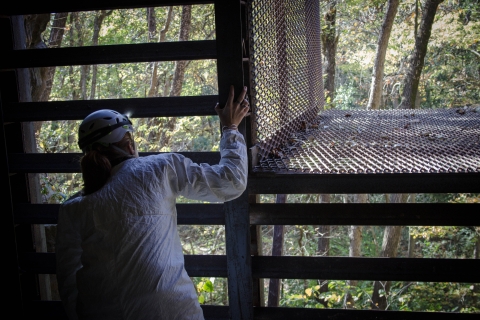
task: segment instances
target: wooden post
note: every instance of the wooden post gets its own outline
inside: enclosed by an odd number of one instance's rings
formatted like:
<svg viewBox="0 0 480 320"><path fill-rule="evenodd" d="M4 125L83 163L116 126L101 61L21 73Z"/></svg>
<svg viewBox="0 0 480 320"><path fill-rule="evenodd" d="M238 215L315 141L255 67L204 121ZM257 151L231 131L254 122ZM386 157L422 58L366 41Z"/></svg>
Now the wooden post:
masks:
<svg viewBox="0 0 480 320"><path fill-rule="evenodd" d="M253 319L252 283L251 270L249 208L247 190L239 198L225 203L225 225L228 280L229 304L231 319ZM236 95L240 92L245 84L242 56L243 41L242 26L242 5L240 0L216 0L215 5L216 37L217 47L217 61L219 96L219 105L224 105L227 99L230 85L234 86ZM239 130L246 138L246 125L245 120L239 125Z"/></svg>

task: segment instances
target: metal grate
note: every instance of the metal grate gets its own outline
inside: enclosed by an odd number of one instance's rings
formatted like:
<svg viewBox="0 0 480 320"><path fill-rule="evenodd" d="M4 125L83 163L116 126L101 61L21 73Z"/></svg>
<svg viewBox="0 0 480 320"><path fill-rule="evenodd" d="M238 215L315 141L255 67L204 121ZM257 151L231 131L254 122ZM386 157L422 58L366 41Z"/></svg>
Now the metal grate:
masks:
<svg viewBox="0 0 480 320"><path fill-rule="evenodd" d="M331 110L323 112L316 120L309 123L304 122L304 129L292 134L283 146L272 149L268 157L262 160L254 168L254 172L297 173L413 173L439 172L443 173L480 172L480 107L474 108L419 110L347 111Z"/></svg>
<svg viewBox="0 0 480 320"><path fill-rule="evenodd" d="M316 118L324 103L320 39L319 0L300 1L296 0L253 0L249 2L251 73L252 82L251 89L253 111L252 139L259 149L259 154L262 159L267 157L272 150L285 143L293 133L301 130L303 122L311 122Z"/></svg>

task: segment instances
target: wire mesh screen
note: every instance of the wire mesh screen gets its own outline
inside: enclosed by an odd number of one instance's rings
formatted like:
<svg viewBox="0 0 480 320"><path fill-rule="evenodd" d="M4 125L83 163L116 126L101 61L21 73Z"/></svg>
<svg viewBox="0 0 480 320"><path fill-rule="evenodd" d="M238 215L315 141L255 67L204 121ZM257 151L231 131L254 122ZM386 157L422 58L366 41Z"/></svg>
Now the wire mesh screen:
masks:
<svg viewBox="0 0 480 320"><path fill-rule="evenodd" d="M307 124L306 128L293 134L282 147L273 149L269 157L260 162L253 172L321 173L448 173L480 172L480 106L454 109L412 110L349 111L331 110L325 111L314 121Z"/></svg>
<svg viewBox="0 0 480 320"><path fill-rule="evenodd" d="M266 159L273 150L284 144L296 132L302 129L307 122L312 122L317 116L324 104L320 38L319 0L251 0L249 4L250 36L251 85L252 107L252 141L258 148L260 159Z"/></svg>

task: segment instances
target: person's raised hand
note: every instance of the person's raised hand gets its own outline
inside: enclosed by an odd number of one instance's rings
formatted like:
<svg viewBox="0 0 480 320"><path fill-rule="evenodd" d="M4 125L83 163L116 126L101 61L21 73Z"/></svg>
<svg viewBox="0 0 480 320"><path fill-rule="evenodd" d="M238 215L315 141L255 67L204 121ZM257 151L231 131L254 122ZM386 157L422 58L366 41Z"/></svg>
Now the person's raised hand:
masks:
<svg viewBox="0 0 480 320"><path fill-rule="evenodd" d="M237 129L237 127L245 116L247 115L250 109L248 100L245 98L247 91L247 87L244 87L242 91L235 100L234 97L234 86L231 84L228 98L226 104L224 108L220 108L218 102L215 107L215 111L216 111L220 119L222 126L231 129Z"/></svg>

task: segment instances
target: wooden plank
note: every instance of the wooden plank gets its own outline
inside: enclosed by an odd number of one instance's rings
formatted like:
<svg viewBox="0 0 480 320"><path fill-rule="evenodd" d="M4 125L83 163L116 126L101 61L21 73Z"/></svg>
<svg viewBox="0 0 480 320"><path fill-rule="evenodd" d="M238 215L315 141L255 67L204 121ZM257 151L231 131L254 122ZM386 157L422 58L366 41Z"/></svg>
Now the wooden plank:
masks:
<svg viewBox="0 0 480 320"><path fill-rule="evenodd" d="M18 271L17 256L17 250L16 235L13 214L12 191L9 174L9 165L6 144L7 146L4 121L1 110L0 111L0 157L2 169L1 189L3 193L2 198L2 210L3 214L2 227L2 234L4 234L5 240L4 246L5 248L5 271L10 280L6 281L4 289L9 293L6 298L6 304L12 308L12 310L21 310L22 306L22 301L21 282L20 275ZM4 24L6 19L0 19L1 23ZM0 101L0 108L4 105L0 99ZM1 30L5 29L3 25L0 29Z"/></svg>
<svg viewBox="0 0 480 320"><path fill-rule="evenodd" d="M336 257L256 256L252 258L252 276L260 278L293 279L361 280L443 282L452 282L475 283L480 282L480 259L438 259L416 258L368 258ZM185 267L189 275L193 277L227 277L227 256L221 255L185 255ZM55 261L55 253L42 253L28 252L19 254L19 266L23 272L42 274L55 274L56 270Z"/></svg>
<svg viewBox="0 0 480 320"><path fill-rule="evenodd" d="M223 255L185 255L185 268L190 277L227 277L227 257ZM56 274L56 262L55 253L47 253L25 252L19 254L19 267L24 273L45 274Z"/></svg>
<svg viewBox="0 0 480 320"><path fill-rule="evenodd" d="M248 188L250 193L257 194L317 194L376 193L480 193L480 173L418 173L384 174L346 174L251 174L249 178L249 183Z"/></svg>
<svg viewBox="0 0 480 320"><path fill-rule="evenodd" d="M427 282L458 282L475 283L480 282L480 259L438 259L416 258L369 258L347 257L308 257L286 256L279 257L269 256L252 257L252 273L254 277L286 279L317 279L340 280L418 281Z"/></svg>
<svg viewBox="0 0 480 320"><path fill-rule="evenodd" d="M125 114L129 114L131 118L165 117L200 116L217 115L213 108L218 100L218 95L212 95L209 96L156 97L146 98L110 99L88 100L62 101L39 102L17 103L5 103L4 110L4 116L5 122L47 121L62 120L83 120L89 113L102 109L112 109Z"/></svg>
<svg viewBox="0 0 480 320"><path fill-rule="evenodd" d="M356 225L421 226L480 226L480 204L428 203L377 203L373 204L353 203L344 204L340 203L289 203L287 204L250 204L250 223L256 225Z"/></svg>
<svg viewBox="0 0 480 320"><path fill-rule="evenodd" d="M41 2L29 2L21 1L9 3L8 7L3 5L0 11L0 15L11 15L48 13L61 12L89 11L93 10L112 9L137 8L165 6L174 6L191 4L193 5L213 3L213 0L142 0L138 1L134 0L117 0L113 2L109 0L86 0L79 2L61 2L49 0L46 0Z"/></svg>
<svg viewBox="0 0 480 320"><path fill-rule="evenodd" d="M223 204L177 204L177 221L178 225L224 225L225 220L223 208ZM17 203L13 205L14 224L57 224L58 216L58 211L61 204L41 204Z"/></svg>
<svg viewBox="0 0 480 320"><path fill-rule="evenodd" d="M239 198L225 203L225 217L226 249L228 260L228 288L230 312L231 319L253 319L253 299L252 294L253 288L251 272L250 237L250 228L248 212L248 193L244 192ZM215 9L216 37L218 43L217 48L217 62L219 93L219 103L224 106L228 96L230 85L234 86L236 96L246 84L244 80L243 60L242 9L241 1L235 0L215 0ZM246 126L244 120L239 126L239 130L246 138Z"/></svg>
<svg viewBox="0 0 480 320"><path fill-rule="evenodd" d="M14 224L57 224L58 218L58 211L61 204L42 204L20 203L15 203L13 211L14 213Z"/></svg>
<svg viewBox="0 0 480 320"><path fill-rule="evenodd" d="M17 153L7 154L10 164L10 173L72 173L81 172L79 162L82 155L81 153L31 153L27 154ZM220 152L178 152L188 158L197 163L217 164L220 159ZM160 153L146 153L139 152L140 157L147 156Z"/></svg>
<svg viewBox="0 0 480 320"><path fill-rule="evenodd" d="M230 315L229 317L230 311L228 310L230 310L229 306L206 305L205 305L201 305L203 312L205 320L230 320Z"/></svg>
<svg viewBox="0 0 480 320"><path fill-rule="evenodd" d="M254 310L254 320L295 319L327 319L350 320L425 320L429 319L440 320L461 320L478 319L478 314L471 313L443 312L415 312L364 310L326 309L300 308L295 308L279 307L275 308L263 307L256 307ZM31 301L26 306L27 314L25 314L26 318L32 318L56 320L68 320L61 301ZM205 305L201 305L204 314L205 320L229 320L229 306Z"/></svg>
<svg viewBox="0 0 480 320"><path fill-rule="evenodd" d="M250 256L259 255L259 256L263 255L263 248L262 225L250 225ZM252 299L253 307L260 306L265 306L264 281L263 279L252 278ZM248 195L250 204L256 203L260 201L260 195Z"/></svg>
<svg viewBox="0 0 480 320"><path fill-rule="evenodd" d="M21 319L38 319L61 320L68 320L67 314L65 312L63 305L61 301L45 301L39 300L37 301L31 301L26 303L25 308L26 311L24 315ZM201 305L203 312L205 320L229 320L229 306L205 305Z"/></svg>
<svg viewBox="0 0 480 320"><path fill-rule="evenodd" d="M69 320L63 305L61 301L56 301L36 300L25 302L23 319L38 319L61 320Z"/></svg>
<svg viewBox="0 0 480 320"><path fill-rule="evenodd" d="M426 320L430 319L439 320L450 320L477 319L479 315L474 313L442 312L428 312L394 311L360 310L336 309L293 308L279 307L261 307L259 308L254 308L254 320L261 320L290 319L324 319L347 320Z"/></svg>
<svg viewBox="0 0 480 320"><path fill-rule="evenodd" d="M102 64L129 63L139 62L166 61L212 59L216 58L216 40L202 40L200 41L185 41L153 43L93 46L77 47L67 47L47 49L11 50L1 52L3 56L0 62L0 70L5 70L19 68L44 67L51 66L85 65Z"/></svg>
<svg viewBox="0 0 480 320"><path fill-rule="evenodd" d="M190 277L218 277L227 278L227 256L223 255L185 255L185 268L187 272Z"/></svg>
<svg viewBox="0 0 480 320"><path fill-rule="evenodd" d="M375 225L382 226L386 225L437 226L480 226L480 212L477 204L428 203L404 204L297 204L284 205L272 204L250 204L250 224L255 225ZM177 204L178 225L224 225L223 204ZM13 212L15 224L56 224L57 220L59 204L43 204L15 203Z"/></svg>

